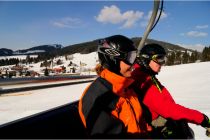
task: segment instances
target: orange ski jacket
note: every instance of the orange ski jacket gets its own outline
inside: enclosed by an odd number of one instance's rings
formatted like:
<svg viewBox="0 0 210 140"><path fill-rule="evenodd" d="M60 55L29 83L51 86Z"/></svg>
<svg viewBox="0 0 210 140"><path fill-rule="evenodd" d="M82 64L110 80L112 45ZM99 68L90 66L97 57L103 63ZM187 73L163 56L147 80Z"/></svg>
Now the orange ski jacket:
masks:
<svg viewBox="0 0 210 140"><path fill-rule="evenodd" d="M122 135L140 137L145 137L148 131L151 131L151 127L145 122L143 115L143 111L137 95L134 91L132 87L134 80L130 78L126 78L113 73L106 69L101 72L100 77L99 77L88 87L87 87L82 96L79 102L79 113L82 121L87 130L87 131L90 136L99 135Z"/></svg>

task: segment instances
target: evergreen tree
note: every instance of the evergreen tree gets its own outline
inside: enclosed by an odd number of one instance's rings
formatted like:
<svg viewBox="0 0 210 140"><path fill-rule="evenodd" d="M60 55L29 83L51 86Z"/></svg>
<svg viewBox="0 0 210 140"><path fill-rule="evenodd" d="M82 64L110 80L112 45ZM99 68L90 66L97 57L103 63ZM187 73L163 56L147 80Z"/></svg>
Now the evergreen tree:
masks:
<svg viewBox="0 0 210 140"><path fill-rule="evenodd" d="M200 58L200 56L197 50L194 52L195 57L195 61L199 60Z"/></svg>
<svg viewBox="0 0 210 140"><path fill-rule="evenodd" d="M30 55L27 55L26 60L26 64L30 64Z"/></svg>
<svg viewBox="0 0 210 140"><path fill-rule="evenodd" d="M210 61L210 45L209 47L205 47L202 52L202 56L201 59L203 62L208 61Z"/></svg>
<svg viewBox="0 0 210 140"><path fill-rule="evenodd" d="M177 51L175 57L175 64L181 64L181 58L182 60L181 56L181 52L179 51Z"/></svg>
<svg viewBox="0 0 210 140"><path fill-rule="evenodd" d="M73 64L71 60L68 66L71 66Z"/></svg>
<svg viewBox="0 0 210 140"><path fill-rule="evenodd" d="M194 52L192 52L189 58L189 63L194 63L196 61L196 57Z"/></svg>
<svg viewBox="0 0 210 140"><path fill-rule="evenodd" d="M47 68L46 68L44 72L45 77L46 76L49 76L49 72Z"/></svg>
<svg viewBox="0 0 210 140"><path fill-rule="evenodd" d="M47 63L48 63L46 59L43 63L43 66L46 67L47 67Z"/></svg>
<svg viewBox="0 0 210 140"><path fill-rule="evenodd" d="M189 56L186 49L182 57L182 63L184 64L188 63L189 59Z"/></svg>
<svg viewBox="0 0 210 140"><path fill-rule="evenodd" d="M56 63L58 65L59 65L63 64L62 60L58 59Z"/></svg>
<svg viewBox="0 0 210 140"><path fill-rule="evenodd" d="M175 53L173 52L167 56L166 66L167 65L174 65L175 57Z"/></svg>

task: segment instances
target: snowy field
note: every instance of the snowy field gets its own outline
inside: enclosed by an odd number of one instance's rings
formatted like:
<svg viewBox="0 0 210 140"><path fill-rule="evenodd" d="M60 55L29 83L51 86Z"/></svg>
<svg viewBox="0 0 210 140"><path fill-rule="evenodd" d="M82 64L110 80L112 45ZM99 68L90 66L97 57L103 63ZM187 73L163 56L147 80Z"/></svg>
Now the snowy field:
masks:
<svg viewBox="0 0 210 140"><path fill-rule="evenodd" d="M85 88L89 83L85 83L83 84L64 86L58 87L45 89L35 90L30 91L7 94L0 95L0 124L3 124L7 122L31 115L32 114L38 113L49 109L69 103L79 99L82 93Z"/></svg>
<svg viewBox="0 0 210 140"><path fill-rule="evenodd" d="M173 66L167 66L163 67L158 77L161 83L169 90L171 94L174 98L177 103L185 106L189 108L196 109L206 114L210 117L210 62L206 62L202 63L198 63L181 65ZM4 123L36 113L58 106L69 103L73 101L78 100L81 96L85 88L89 83L84 84L72 85L60 87L45 89L23 92L15 93L11 94L7 94L0 96L0 124L4 124ZM192 124L190 124L195 133L195 139L206 139L209 138L205 136L205 129L199 126Z"/></svg>

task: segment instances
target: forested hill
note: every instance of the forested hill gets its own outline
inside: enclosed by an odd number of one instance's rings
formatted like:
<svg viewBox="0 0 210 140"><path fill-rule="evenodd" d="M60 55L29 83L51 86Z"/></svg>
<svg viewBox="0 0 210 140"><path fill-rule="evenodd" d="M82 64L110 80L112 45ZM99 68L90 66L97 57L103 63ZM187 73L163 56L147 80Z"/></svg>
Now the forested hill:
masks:
<svg viewBox="0 0 210 140"><path fill-rule="evenodd" d="M97 51L97 49L98 39L92 41L80 43L79 44L69 45L65 47L60 47L63 45L54 44L56 45L45 45L37 46L27 49L21 50L17 50L15 51L4 48L0 49L0 56L20 55L35 54L43 54L47 56L50 54L52 54L49 56L60 55L64 55L77 53L86 54ZM193 52L193 50L191 50L169 43L166 42L149 39L145 41L147 42L145 43L157 43L163 46L166 50L167 51L172 52L183 51L187 50ZM132 38L132 39L137 47L141 39L136 37L137 38Z"/></svg>
<svg viewBox="0 0 210 140"><path fill-rule="evenodd" d="M65 55L63 54L71 54L78 53L87 54L92 52L97 51L97 45L98 41L96 40L92 41L91 41L83 43L71 45L67 46L63 48L62 47L61 54ZM191 50L184 48L180 46L165 42L161 41L159 41L151 39L147 39L146 42L147 43L157 43L161 45L168 51L183 51L187 50L192 51L194 50ZM138 46L139 42L140 42L141 38L139 38L135 37L137 38L132 38L132 41L133 39L135 45Z"/></svg>
<svg viewBox="0 0 210 140"><path fill-rule="evenodd" d="M10 49L4 48L0 48L0 56L9 56L13 54L13 51Z"/></svg>

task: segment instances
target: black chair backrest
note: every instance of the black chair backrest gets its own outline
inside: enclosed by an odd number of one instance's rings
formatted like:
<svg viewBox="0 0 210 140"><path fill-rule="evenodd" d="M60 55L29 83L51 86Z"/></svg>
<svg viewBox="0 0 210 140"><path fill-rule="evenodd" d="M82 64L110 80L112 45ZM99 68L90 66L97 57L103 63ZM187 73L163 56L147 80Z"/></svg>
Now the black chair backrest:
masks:
<svg viewBox="0 0 210 140"><path fill-rule="evenodd" d="M78 101L72 103L46 111L45 112L30 116L4 125L0 126L0 138L7 138L11 139L16 138L30 138L28 139L37 138L50 138L48 139L55 138L86 138L85 128L84 127L79 116L78 107Z"/></svg>

